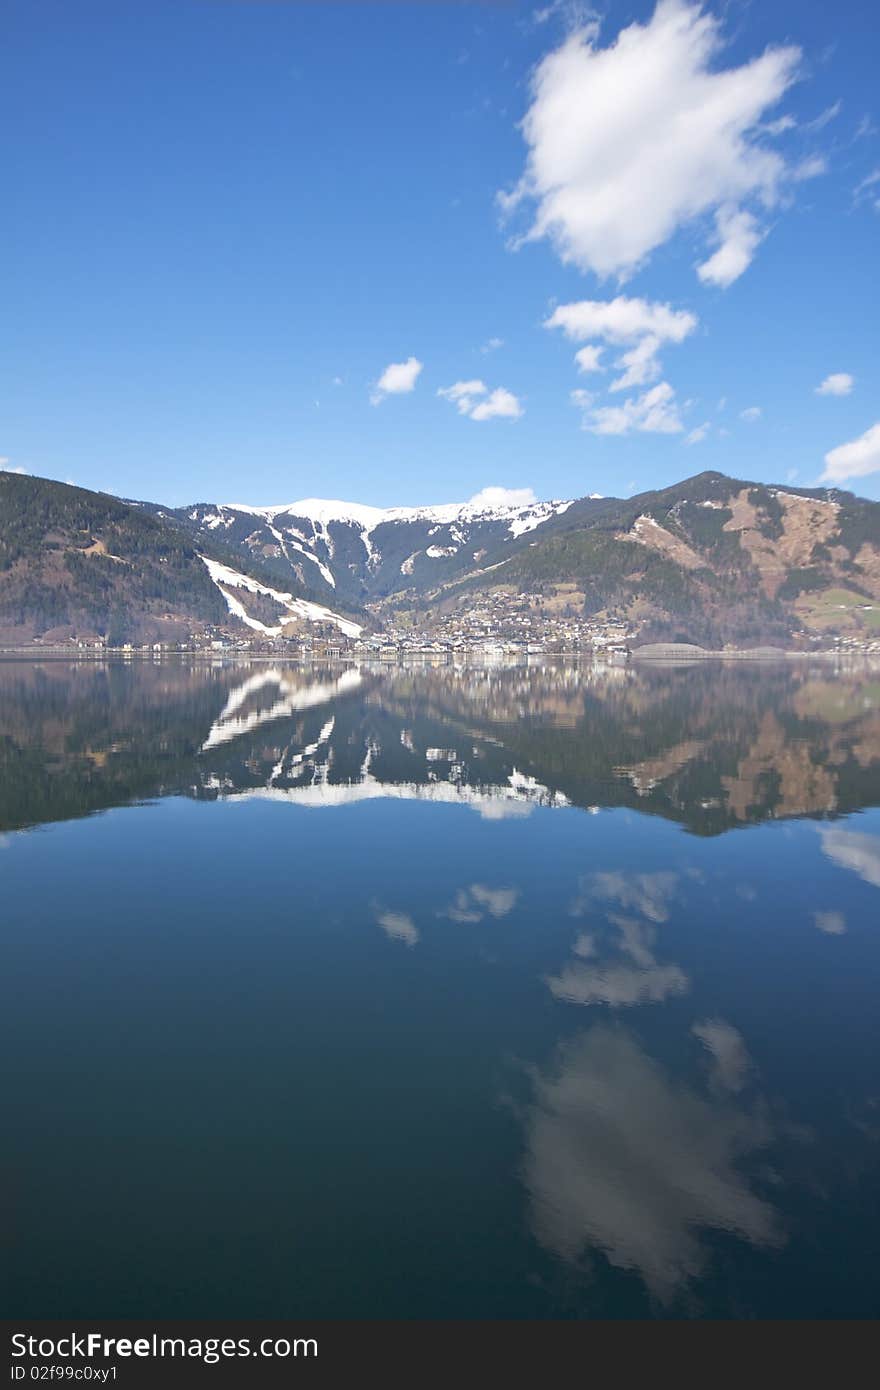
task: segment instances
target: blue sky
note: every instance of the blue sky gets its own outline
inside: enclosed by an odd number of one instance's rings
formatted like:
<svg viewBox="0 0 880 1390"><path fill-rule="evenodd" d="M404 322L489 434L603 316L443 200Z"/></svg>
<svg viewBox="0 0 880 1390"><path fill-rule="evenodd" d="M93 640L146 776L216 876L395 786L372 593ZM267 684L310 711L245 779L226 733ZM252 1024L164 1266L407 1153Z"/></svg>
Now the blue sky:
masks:
<svg viewBox="0 0 880 1390"><path fill-rule="evenodd" d="M880 153L876 5L860 0L707 4L608 4L595 14L571 4L307 4L273 0L5 0L1 95L6 199L3 223L0 453L7 467L173 504L202 499L267 503L321 495L385 505L463 500L489 485L533 489L539 497L632 493L711 467L742 477L814 485L821 476L880 499L877 249L880 230Z"/></svg>

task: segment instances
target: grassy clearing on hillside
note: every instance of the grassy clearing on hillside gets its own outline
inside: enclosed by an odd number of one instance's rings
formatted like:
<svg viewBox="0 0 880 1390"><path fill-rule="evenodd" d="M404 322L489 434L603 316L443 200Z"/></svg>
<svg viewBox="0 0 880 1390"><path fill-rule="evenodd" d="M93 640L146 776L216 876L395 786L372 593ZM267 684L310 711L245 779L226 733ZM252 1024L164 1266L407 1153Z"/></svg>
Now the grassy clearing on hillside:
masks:
<svg viewBox="0 0 880 1390"><path fill-rule="evenodd" d="M840 628L880 630L880 603L869 599L865 595L843 588L831 588L823 591L802 594L795 603L795 608L805 625L817 629Z"/></svg>

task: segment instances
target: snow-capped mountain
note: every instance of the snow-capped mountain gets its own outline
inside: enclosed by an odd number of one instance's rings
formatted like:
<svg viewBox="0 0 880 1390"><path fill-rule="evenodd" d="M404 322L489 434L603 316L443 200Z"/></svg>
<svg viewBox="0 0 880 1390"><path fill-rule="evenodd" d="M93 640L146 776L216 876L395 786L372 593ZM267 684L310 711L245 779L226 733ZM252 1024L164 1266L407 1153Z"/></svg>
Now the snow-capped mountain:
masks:
<svg viewBox="0 0 880 1390"><path fill-rule="evenodd" d="M313 498L261 508L243 504L195 504L176 513L196 532L235 547L282 578L323 598L354 604L406 589L421 590L480 566L569 509L571 501L536 501L530 490L486 489L465 503L418 507L379 508L361 504Z"/></svg>

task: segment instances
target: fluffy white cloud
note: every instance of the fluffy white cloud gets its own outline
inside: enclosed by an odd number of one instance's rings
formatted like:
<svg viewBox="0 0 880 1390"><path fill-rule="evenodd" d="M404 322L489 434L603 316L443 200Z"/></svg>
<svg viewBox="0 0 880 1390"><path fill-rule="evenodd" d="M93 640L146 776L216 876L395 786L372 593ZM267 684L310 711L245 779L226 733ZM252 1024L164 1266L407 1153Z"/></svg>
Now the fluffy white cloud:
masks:
<svg viewBox="0 0 880 1390"><path fill-rule="evenodd" d="M669 304L620 295L611 300L583 300L557 306L543 326L550 328L560 328L573 341L583 341L598 338L614 344L634 343L649 335L663 342L681 343L698 326L696 315L684 310L675 310Z"/></svg>
<svg viewBox="0 0 880 1390"><path fill-rule="evenodd" d="M460 381L447 388L440 388L437 394L455 404L460 413L476 421L483 421L495 418L518 419L524 412L518 397L505 388L500 387L490 390L482 380L474 379L467 381Z"/></svg>
<svg viewBox="0 0 880 1390"><path fill-rule="evenodd" d="M523 1173L529 1195L532 1227L539 1242L558 1257L579 1265L591 1250L600 1251L613 1267L638 1273L656 1300L668 1304L683 1286L698 1279L711 1258L710 1243L702 1240L703 1231L720 1231L760 1247L779 1245L783 1239L775 1210L753 1191L744 1169L773 1137L759 1106L753 1113L722 1094L708 1099L671 1077L641 1047L629 1031L600 1024L566 1042L549 1068L533 1075L534 1096L526 1111Z"/></svg>
<svg viewBox="0 0 880 1390"><path fill-rule="evenodd" d="M713 284L725 289L742 275L752 261L754 254L764 235L759 228L756 218L748 211L724 208L716 213L716 229L719 246L712 256L697 266L698 277L705 284Z"/></svg>
<svg viewBox="0 0 880 1390"><path fill-rule="evenodd" d="M758 406L751 406L740 411L740 418L748 423L756 423L762 416L762 408Z"/></svg>
<svg viewBox="0 0 880 1390"><path fill-rule="evenodd" d="M639 396L626 399L621 406L589 407L589 393L572 392L573 402L582 408L586 405L583 421L583 429L601 435L624 435L634 432L665 433L678 433L684 429L674 391L668 382L662 381Z"/></svg>
<svg viewBox="0 0 880 1390"><path fill-rule="evenodd" d="M386 911L377 911L375 915L376 922L389 938L402 941L408 946L413 946L419 941L419 933L410 915L402 912Z"/></svg>
<svg viewBox="0 0 880 1390"><path fill-rule="evenodd" d="M880 888L880 837L833 827L821 831L822 851L839 866L853 871L867 883Z"/></svg>
<svg viewBox="0 0 880 1390"><path fill-rule="evenodd" d="M372 393L371 400L374 405L379 404L388 394L404 394L413 391L424 364L415 357L411 355L405 362L389 364L380 376Z"/></svg>
<svg viewBox="0 0 880 1390"><path fill-rule="evenodd" d="M575 355L575 361L580 372L586 373L605 370L600 361L602 350L601 345L589 344L578 351Z"/></svg>
<svg viewBox="0 0 880 1390"><path fill-rule="evenodd" d="M648 22L630 24L606 47L599 46L597 23L581 25L539 63L532 80L531 103L521 126L528 150L525 172L511 194L499 195L500 206L507 214L523 203L534 204L534 221L519 241L550 238L562 260L603 276L627 277L682 226L715 212L721 247L701 268L701 278L725 285L744 269L760 235L757 224L739 221L747 201L769 208L778 200L781 187L791 173L782 155L766 143L774 131L761 121L795 80L800 52L795 46L773 47L740 67L719 67L724 41L719 20L687 0L661 0Z"/></svg>
<svg viewBox="0 0 880 1390"><path fill-rule="evenodd" d="M843 913L836 911L815 911L813 915L814 924L819 931L831 935L840 935L846 932L846 920Z"/></svg>
<svg viewBox="0 0 880 1390"><path fill-rule="evenodd" d="M618 364L624 368L623 374L612 382L609 389L614 392L645 384L657 379L661 372L661 366L658 358L659 340L650 336L643 339L633 348L622 355Z"/></svg>
<svg viewBox="0 0 880 1390"><path fill-rule="evenodd" d="M486 400L482 401L470 413L470 417L474 420L480 421L495 418L504 418L517 419L524 413L519 399L512 393L504 388L497 388L489 394Z"/></svg>
<svg viewBox="0 0 880 1390"><path fill-rule="evenodd" d="M609 389L613 392L648 384L662 375L658 353L663 343L680 343L696 329L699 321L691 312L674 309L668 304L621 296L609 301L584 300L558 306L544 323L547 328L559 328L571 339L577 341L596 339L618 346L632 345L615 361L623 373L612 382ZM600 346L590 342L575 355L575 362L582 373L602 369L599 363Z"/></svg>
<svg viewBox="0 0 880 1390"><path fill-rule="evenodd" d="M836 447L825 455L825 468L821 476L821 482L839 483L851 478L865 476L880 470L880 421L872 426L856 439Z"/></svg>
<svg viewBox="0 0 880 1390"><path fill-rule="evenodd" d="M848 373L832 373L824 379L820 385L815 389L815 393L820 395L845 396L851 394L854 384L854 377Z"/></svg>

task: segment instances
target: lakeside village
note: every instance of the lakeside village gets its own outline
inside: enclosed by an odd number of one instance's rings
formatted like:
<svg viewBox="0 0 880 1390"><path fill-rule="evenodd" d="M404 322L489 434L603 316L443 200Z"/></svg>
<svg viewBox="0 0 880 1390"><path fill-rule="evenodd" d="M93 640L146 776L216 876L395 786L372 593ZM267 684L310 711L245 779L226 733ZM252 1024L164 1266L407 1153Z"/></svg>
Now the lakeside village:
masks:
<svg viewBox="0 0 880 1390"><path fill-rule="evenodd" d="M440 662L464 658L495 660L548 656L567 656L621 663L643 644L637 627L619 619L541 612L530 615L493 612L491 600L464 612L435 616L425 629L405 613L399 620L385 613L381 628L362 631L359 636L348 636L329 623L295 623L278 636L258 631L232 633L228 628L207 625L183 639L110 644L100 635L34 637L30 650L153 655L177 652L267 654L303 659L364 658L393 661L414 657ZM793 633L789 652L880 658L880 632L818 633L805 630Z"/></svg>

